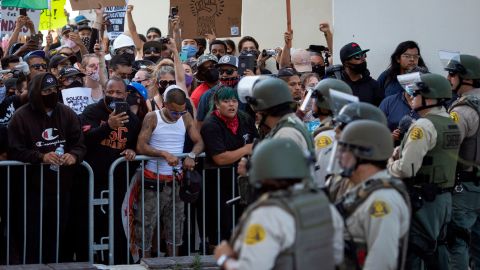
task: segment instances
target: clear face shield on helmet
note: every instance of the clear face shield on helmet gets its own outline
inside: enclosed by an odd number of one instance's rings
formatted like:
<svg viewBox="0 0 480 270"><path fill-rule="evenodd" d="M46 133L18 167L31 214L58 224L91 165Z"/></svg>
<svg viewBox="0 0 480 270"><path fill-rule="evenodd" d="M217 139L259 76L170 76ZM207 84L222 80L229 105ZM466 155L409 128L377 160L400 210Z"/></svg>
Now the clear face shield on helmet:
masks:
<svg viewBox="0 0 480 270"><path fill-rule="evenodd" d="M460 52L457 51L439 50L438 54L442 65L445 70L452 71L457 70L458 73L458 68L464 68L461 64L460 56Z"/></svg>
<svg viewBox="0 0 480 270"><path fill-rule="evenodd" d="M367 157L372 155L372 150L364 147L350 145L342 142L334 142L334 144L329 164L326 171L330 174L339 175L343 177L351 177L353 173L356 169L359 164L359 160L358 156L367 156Z"/></svg>
<svg viewBox="0 0 480 270"><path fill-rule="evenodd" d="M420 78L421 73L420 72L416 72L414 73L410 73L402 75L397 75L397 79L399 83L403 88L410 96L414 96L415 91L419 90L418 83L422 82L421 77Z"/></svg>
<svg viewBox="0 0 480 270"><path fill-rule="evenodd" d="M334 116L336 117L344 106L351 103L358 103L360 99L356 96L347 94L333 89L329 89L330 102L331 112L332 110Z"/></svg>

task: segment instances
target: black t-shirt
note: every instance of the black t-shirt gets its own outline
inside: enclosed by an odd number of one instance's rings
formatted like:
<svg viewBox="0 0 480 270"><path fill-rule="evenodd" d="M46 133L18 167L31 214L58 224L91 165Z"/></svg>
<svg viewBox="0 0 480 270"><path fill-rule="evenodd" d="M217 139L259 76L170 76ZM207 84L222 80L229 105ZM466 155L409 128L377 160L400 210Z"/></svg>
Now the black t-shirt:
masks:
<svg viewBox="0 0 480 270"><path fill-rule="evenodd" d="M252 143L254 138L259 137L254 123L248 115L242 114L239 118L239 125L236 136L229 130L224 122L214 115L209 115L202 124L201 133L205 146L205 151L209 161L213 163L211 157L228 151L232 151L240 148L247 144Z"/></svg>
<svg viewBox="0 0 480 270"><path fill-rule="evenodd" d="M12 117L14 112L22 105L20 97L16 95L12 95L5 98L0 104L0 125L7 125Z"/></svg>

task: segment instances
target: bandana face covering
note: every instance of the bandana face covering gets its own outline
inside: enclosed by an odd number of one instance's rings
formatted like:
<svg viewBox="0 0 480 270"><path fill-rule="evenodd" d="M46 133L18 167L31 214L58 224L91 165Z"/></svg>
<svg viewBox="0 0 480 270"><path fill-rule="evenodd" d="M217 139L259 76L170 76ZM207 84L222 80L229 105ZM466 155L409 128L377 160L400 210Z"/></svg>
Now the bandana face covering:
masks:
<svg viewBox="0 0 480 270"><path fill-rule="evenodd" d="M237 114L233 119L228 119L221 115L219 111L217 110L215 110L211 113L220 119L224 122L229 130L235 135L236 135L238 130L239 124L238 118Z"/></svg>

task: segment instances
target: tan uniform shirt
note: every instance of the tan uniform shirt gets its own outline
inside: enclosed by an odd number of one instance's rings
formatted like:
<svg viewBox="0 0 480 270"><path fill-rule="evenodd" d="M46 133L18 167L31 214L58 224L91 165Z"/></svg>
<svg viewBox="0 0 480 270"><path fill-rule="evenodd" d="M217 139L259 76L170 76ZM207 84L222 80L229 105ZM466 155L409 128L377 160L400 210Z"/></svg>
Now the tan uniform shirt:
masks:
<svg viewBox="0 0 480 270"><path fill-rule="evenodd" d="M401 238L407 234L410 222L410 212L403 198L400 193L393 189L380 189L373 192L355 211L352 215L347 218L345 236L346 239L351 239L350 236L354 238L356 242L365 243L368 249L367 255L363 269L377 269L382 270L397 269L397 267ZM384 170L369 178L389 178L388 172ZM355 193L358 186L349 191Z"/></svg>
<svg viewBox="0 0 480 270"><path fill-rule="evenodd" d="M328 165L332 154L333 143L335 142L335 130L328 130L320 133L316 136L314 140L315 144L315 149L317 160L316 165L317 169L315 172L315 181L319 187L325 186L326 177L328 173L327 172Z"/></svg>
<svg viewBox="0 0 480 270"><path fill-rule="evenodd" d="M460 139L461 143L466 137L471 137L475 135L478 129L479 125L479 120L478 113L474 109L467 105L462 105L454 108L450 111L450 115L454 121L458 125L461 135ZM474 95L480 98L480 89L474 89L464 94L465 95Z"/></svg>
<svg viewBox="0 0 480 270"><path fill-rule="evenodd" d="M238 260L229 260L226 265L226 269L249 269L262 270L272 269L279 254L292 246L295 240L295 220L289 213L277 206L267 206L257 208L252 212L233 247L234 251L238 254ZM334 206L332 204L330 208L334 232L333 239L335 259L336 264L343 262L343 250L344 246L343 237L343 222L342 218Z"/></svg>
<svg viewBox="0 0 480 270"><path fill-rule="evenodd" d="M427 152L431 150L435 147L437 140L437 132L432 122L425 118L420 118L411 125L406 135L407 140L404 145L401 153L400 158L394 155L400 151L399 146L395 149L393 157L389 159L388 166L388 170L391 175L398 178L409 178L414 176L422 166L423 159ZM434 107L427 114L437 115L446 117L450 117L444 108Z"/></svg>

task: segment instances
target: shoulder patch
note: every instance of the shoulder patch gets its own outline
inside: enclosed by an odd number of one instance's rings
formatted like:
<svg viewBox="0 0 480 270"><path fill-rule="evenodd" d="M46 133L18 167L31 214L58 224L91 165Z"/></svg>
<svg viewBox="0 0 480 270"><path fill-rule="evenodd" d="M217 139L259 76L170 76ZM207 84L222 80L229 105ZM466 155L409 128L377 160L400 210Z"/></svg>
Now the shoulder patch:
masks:
<svg viewBox="0 0 480 270"><path fill-rule="evenodd" d="M450 111L450 116L455 123L458 123L459 119L459 114L457 112L453 111L451 113Z"/></svg>
<svg viewBox="0 0 480 270"><path fill-rule="evenodd" d="M254 245L263 241L266 237L266 232L262 225L258 224L251 224L247 229L245 236L244 243L248 245Z"/></svg>
<svg viewBox="0 0 480 270"><path fill-rule="evenodd" d="M419 140L423 138L424 137L423 130L421 128L415 127L411 130L409 138L412 140Z"/></svg>
<svg viewBox="0 0 480 270"><path fill-rule="evenodd" d="M322 149L332 144L332 141L330 137L326 136L320 136L315 140L316 148L318 149Z"/></svg>
<svg viewBox="0 0 480 270"><path fill-rule="evenodd" d="M387 215L391 212L390 206L385 202L381 200L375 200L370 207L369 212L370 216L374 218L380 218Z"/></svg>

